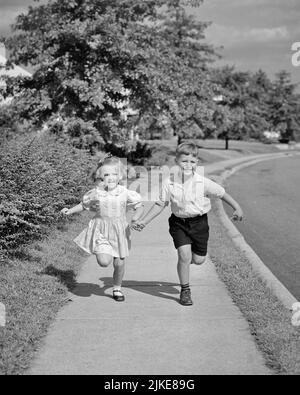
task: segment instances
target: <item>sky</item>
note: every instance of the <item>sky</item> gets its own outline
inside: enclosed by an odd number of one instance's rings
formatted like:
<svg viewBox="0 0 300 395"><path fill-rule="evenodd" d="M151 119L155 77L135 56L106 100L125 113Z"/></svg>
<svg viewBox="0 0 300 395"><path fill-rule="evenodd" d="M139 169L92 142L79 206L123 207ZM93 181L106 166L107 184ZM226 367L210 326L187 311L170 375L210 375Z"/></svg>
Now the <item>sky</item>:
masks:
<svg viewBox="0 0 300 395"><path fill-rule="evenodd" d="M300 42L300 0L205 0L199 8L192 9L192 13L200 20L213 22L206 32L206 40L217 47L224 47L218 51L222 56L221 64L235 65L236 69L255 71L262 69L273 79L276 72L284 69L291 73L293 82L300 83L300 67L292 66L292 58L293 52L291 48L293 43ZM16 16L25 11L28 6L38 4L31 0L0 0L0 35L7 36L11 34L10 26L14 21ZM185 0L186 4L189 0Z"/></svg>

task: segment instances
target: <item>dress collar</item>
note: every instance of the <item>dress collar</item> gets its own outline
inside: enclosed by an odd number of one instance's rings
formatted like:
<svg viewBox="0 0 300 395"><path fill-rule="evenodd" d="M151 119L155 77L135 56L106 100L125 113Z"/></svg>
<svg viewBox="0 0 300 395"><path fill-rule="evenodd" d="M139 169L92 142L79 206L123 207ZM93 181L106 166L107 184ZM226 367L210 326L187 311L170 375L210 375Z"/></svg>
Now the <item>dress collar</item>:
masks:
<svg viewBox="0 0 300 395"><path fill-rule="evenodd" d="M123 187L119 185L114 189L110 191L108 191L104 188L104 184L102 183L96 187L97 192L101 195L99 196L108 196L106 195L118 196L124 191L124 187Z"/></svg>

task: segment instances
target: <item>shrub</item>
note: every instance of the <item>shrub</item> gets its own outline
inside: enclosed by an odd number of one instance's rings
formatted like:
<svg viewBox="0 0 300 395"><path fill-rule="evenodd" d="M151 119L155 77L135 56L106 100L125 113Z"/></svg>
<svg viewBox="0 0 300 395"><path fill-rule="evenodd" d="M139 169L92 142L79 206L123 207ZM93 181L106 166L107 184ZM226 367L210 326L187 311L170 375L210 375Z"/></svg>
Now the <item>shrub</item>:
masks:
<svg viewBox="0 0 300 395"><path fill-rule="evenodd" d="M113 155L121 158L125 158L133 165L137 165L144 166L146 159L151 158L152 150L148 144L143 142L137 141L129 141L122 145L118 145L111 143L107 143L104 148L106 152L110 152Z"/></svg>
<svg viewBox="0 0 300 395"><path fill-rule="evenodd" d="M46 233L49 225L57 222L60 218L60 209L66 205L72 205L78 203L80 197L87 184L87 175L90 169L90 157L86 152L75 149L67 144L59 143L52 136L45 135L41 136L28 136L19 138L3 143L0 147L0 251L11 250L25 243Z"/></svg>
<svg viewBox="0 0 300 395"><path fill-rule="evenodd" d="M149 166L164 166L166 165L171 167L175 165L174 159L175 153L172 149L163 145L162 145L155 148L153 148L152 154L150 158L146 160L146 165Z"/></svg>
<svg viewBox="0 0 300 395"><path fill-rule="evenodd" d="M89 152L93 154L104 146L104 141L100 134L97 130L93 125L92 121L83 121L82 119L73 117L69 118L53 117L47 122L46 126L50 133L56 136L59 141L63 142L67 142L74 146L75 148L89 150Z"/></svg>
<svg viewBox="0 0 300 395"><path fill-rule="evenodd" d="M4 141L14 138L17 135L21 135L27 133L29 128L31 127L30 122L26 120L20 120L17 108L12 104L0 104L0 145ZM1 94L0 97L1 100Z"/></svg>

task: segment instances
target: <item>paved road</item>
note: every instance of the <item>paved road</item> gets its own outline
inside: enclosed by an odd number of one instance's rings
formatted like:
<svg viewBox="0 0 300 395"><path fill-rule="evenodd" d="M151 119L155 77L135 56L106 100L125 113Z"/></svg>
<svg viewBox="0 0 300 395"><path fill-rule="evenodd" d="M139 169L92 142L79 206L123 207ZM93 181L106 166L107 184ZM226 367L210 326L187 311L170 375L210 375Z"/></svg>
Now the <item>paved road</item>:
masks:
<svg viewBox="0 0 300 395"><path fill-rule="evenodd" d="M246 220L237 226L247 241L273 273L289 290L296 298L300 301L300 170L300 157L270 160L242 170L227 180L227 191L238 199L245 212Z"/></svg>

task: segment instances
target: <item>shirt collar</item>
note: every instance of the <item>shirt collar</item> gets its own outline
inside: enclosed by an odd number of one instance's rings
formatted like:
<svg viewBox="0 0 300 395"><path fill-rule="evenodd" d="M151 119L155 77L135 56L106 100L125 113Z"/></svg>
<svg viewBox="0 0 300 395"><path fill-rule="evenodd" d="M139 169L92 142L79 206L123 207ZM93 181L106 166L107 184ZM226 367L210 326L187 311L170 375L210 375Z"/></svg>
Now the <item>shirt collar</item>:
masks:
<svg viewBox="0 0 300 395"><path fill-rule="evenodd" d="M195 172L194 172L193 176L183 184L180 182L178 182L179 177L174 177L173 180L170 178L170 184L178 186L178 185L183 187L185 185L189 185L194 182L203 182L203 178L199 173Z"/></svg>

